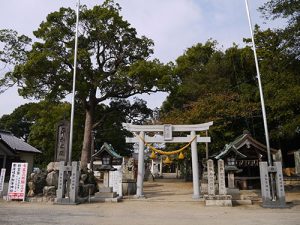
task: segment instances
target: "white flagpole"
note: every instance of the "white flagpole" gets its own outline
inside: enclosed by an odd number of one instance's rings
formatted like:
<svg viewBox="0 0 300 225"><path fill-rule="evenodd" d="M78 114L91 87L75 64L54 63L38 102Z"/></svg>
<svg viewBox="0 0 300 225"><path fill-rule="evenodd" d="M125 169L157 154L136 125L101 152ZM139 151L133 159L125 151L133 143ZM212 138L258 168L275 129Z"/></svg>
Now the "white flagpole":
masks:
<svg viewBox="0 0 300 225"><path fill-rule="evenodd" d="M73 77L73 85L72 94L71 117L70 128L69 147L69 160L68 162L71 166L72 158L72 149L73 133L74 115L75 96L76 77L77 61L78 40L78 32L79 16L80 0L77 1L76 21L75 43L74 56Z"/></svg>
<svg viewBox="0 0 300 225"><path fill-rule="evenodd" d="M248 4L248 0L245 0L247 13L250 31L253 45L253 49L254 55L258 81L260 96L262 110L264 127L265 133L266 144L267 148L267 151L268 163L270 167L272 164L271 156L270 151L269 137L268 130L266 113L264 99L262 86L261 81L259 68L257 56L255 43L254 36L252 28L252 24L250 15L249 10Z"/></svg>

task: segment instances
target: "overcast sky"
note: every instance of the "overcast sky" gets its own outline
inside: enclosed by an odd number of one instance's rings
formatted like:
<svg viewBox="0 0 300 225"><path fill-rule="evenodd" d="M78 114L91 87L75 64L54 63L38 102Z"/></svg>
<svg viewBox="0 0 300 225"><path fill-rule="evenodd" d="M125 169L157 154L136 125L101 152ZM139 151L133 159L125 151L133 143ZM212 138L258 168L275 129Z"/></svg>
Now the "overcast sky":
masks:
<svg viewBox="0 0 300 225"><path fill-rule="evenodd" d="M133 27L135 27L139 35L144 35L153 40L155 44L155 51L154 56L163 62L174 61L178 56L182 55L187 48L199 42L204 43L210 38L218 41L222 49L228 48L234 42L242 46L242 38L250 36L244 0L117 0L122 8L122 14L126 20L130 22ZM70 7L75 9L77 0L2 0L0 10L0 29L14 29L20 34L24 34L33 38L32 31L37 29L39 25L46 17L49 13L57 10L61 7ZM23 98L18 96L16 87L9 90L0 96L0 116L11 113L17 107L26 102ZM268 0L248 0L253 24L258 24L263 27L273 27L280 26L276 23L270 23L264 24L259 12L256 9ZM150 108L159 107L164 99L166 95L154 95L145 97ZM101 4L104 0L81 0L81 4L85 4L91 7L97 4ZM0 71L0 77L4 73Z"/></svg>

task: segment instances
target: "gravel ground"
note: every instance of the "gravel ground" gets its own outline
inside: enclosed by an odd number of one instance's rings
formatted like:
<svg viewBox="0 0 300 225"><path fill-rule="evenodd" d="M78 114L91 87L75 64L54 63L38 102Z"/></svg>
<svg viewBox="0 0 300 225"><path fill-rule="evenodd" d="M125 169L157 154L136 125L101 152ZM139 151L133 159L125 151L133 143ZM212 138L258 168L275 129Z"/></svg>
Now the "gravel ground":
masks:
<svg viewBox="0 0 300 225"><path fill-rule="evenodd" d="M75 206L57 205L50 203L8 202L0 200L0 224L5 225L9 224L16 225L23 224L38 225L42 224L91 225L97 224L112 225L152 225L157 224L174 225L178 224L183 225L197 225L201 224L206 225L216 225L220 224L225 225L266 225L273 224L296 225L300 224L300 192L296 191L288 192L286 196L288 202L291 207L286 209L268 209L262 208L257 204L244 206L226 207L205 207L202 201L192 201L192 183L180 182L170 182L165 180L151 183L145 183L144 191L146 198L141 200L134 199L126 196L122 202L118 203L104 203L80 204Z"/></svg>

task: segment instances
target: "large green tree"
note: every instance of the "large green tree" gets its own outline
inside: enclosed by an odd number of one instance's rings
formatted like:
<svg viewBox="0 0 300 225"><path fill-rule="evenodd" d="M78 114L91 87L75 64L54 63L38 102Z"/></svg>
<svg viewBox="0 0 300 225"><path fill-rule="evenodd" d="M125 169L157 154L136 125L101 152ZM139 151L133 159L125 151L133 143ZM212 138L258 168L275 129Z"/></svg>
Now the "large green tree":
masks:
<svg viewBox="0 0 300 225"><path fill-rule="evenodd" d="M163 91L167 90L172 80L170 65L164 65L157 60L147 61L153 52L153 41L143 36L138 38L136 30L120 15L121 7L112 0L106 0L102 5L89 9L85 6L80 7L80 15L78 45L78 64L77 69L76 92L77 107L83 107L85 111L85 122L81 160L81 166L85 170L90 155L91 139L91 132L94 126L95 110L96 106L106 100L120 98L126 98L136 94ZM13 71L8 73L0 82L4 85L16 81L20 87L19 91L22 96L43 99L59 100L65 97L71 91L74 51L74 39L76 15L71 8L61 8L60 10L49 14L46 19L34 33L38 40L31 45L31 50L21 55L22 61L15 57L17 62ZM16 45L27 46L28 42L16 42L17 44L6 41L5 44L13 49ZM12 39L19 40L15 33Z"/></svg>
<svg viewBox="0 0 300 225"><path fill-rule="evenodd" d="M270 132L270 137L276 147L284 149L285 147L281 143L285 142L296 143L299 138L300 114L299 103L300 105L300 79L299 75L300 67L300 61L293 52L289 51L289 46L283 44L284 40L281 32L275 31L268 29L263 31L257 26L255 30L255 35L257 47L257 52L259 57L262 80L265 97L265 101L268 119L268 124ZM291 148L297 148L297 143L296 145ZM249 43L250 40L245 39Z"/></svg>
<svg viewBox="0 0 300 225"><path fill-rule="evenodd" d="M35 103L29 103L20 106L13 111L10 115L3 115L0 119L0 129L12 132L15 136L22 139L27 143L28 139L30 132L30 128L34 122L35 120L35 116L29 114L30 109L34 108Z"/></svg>
<svg viewBox="0 0 300 225"><path fill-rule="evenodd" d="M285 50L291 55L299 59L300 55L300 1L294 0L274 0L266 2L262 7L261 5L260 10L266 19L281 19L285 20L287 25L284 28L276 30L276 33L280 34L281 44L285 46Z"/></svg>
<svg viewBox="0 0 300 225"><path fill-rule="evenodd" d="M215 41L208 40L205 44L197 44L188 49L185 53L176 60L175 70L179 80L178 85L172 90L170 95L164 103L160 113L161 119L164 123L176 123L187 124L202 123L210 121L214 121L214 125L210 130L210 135L213 139L210 149L214 151L220 150L227 142L231 141L245 129L250 130L254 135L259 133L255 122L259 113L259 107L255 76L255 67L253 64L253 54L250 47L240 48L236 45L223 52L219 50Z"/></svg>

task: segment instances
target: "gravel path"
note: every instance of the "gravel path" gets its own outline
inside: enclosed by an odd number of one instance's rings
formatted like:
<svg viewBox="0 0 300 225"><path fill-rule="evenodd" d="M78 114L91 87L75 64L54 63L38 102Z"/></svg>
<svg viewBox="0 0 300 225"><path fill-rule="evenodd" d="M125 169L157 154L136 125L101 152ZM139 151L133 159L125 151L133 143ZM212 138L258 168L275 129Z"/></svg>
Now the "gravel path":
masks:
<svg viewBox="0 0 300 225"><path fill-rule="evenodd" d="M7 202L2 200L0 202L0 224L5 225L10 224L14 225L25 224L36 225L51 224L80 225L92 225L96 224L111 225L159 225L163 224L168 225L201 225L216 225L220 224L225 225L267 225L271 224L296 225L300 224L300 192L287 193L287 201L291 201L295 203L292 208L282 209L265 209L256 204L247 206L225 207L205 207L202 202L192 200L192 183L158 181L151 183L145 183L144 191L146 199L142 200L138 200L126 197L121 203L104 203L82 204L76 206L54 205L50 203Z"/></svg>

